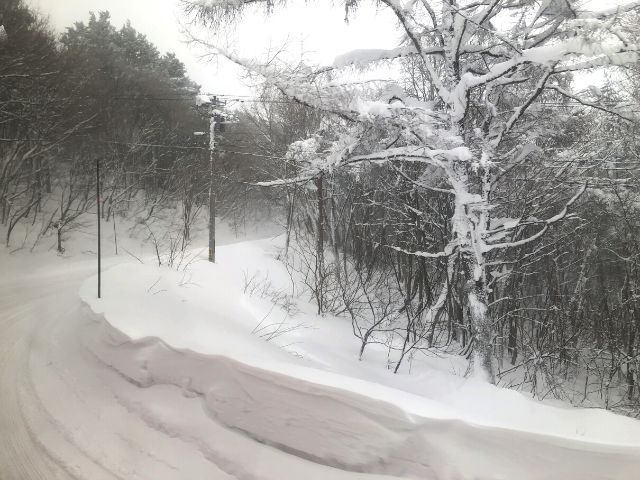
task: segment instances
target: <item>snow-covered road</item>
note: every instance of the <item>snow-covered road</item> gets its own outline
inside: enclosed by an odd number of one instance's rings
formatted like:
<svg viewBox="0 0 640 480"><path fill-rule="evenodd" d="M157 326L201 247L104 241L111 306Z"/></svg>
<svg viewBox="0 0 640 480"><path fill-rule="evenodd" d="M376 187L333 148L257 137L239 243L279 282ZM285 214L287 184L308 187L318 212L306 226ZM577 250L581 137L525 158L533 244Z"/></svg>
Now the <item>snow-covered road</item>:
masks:
<svg viewBox="0 0 640 480"><path fill-rule="evenodd" d="M4 278L0 288L0 468L2 479L22 479L73 478L51 458L37 441L37 436L32 434L32 427L26 419L21 403L21 394L28 386L28 355L32 339L39 325L52 320L49 315L41 316L46 304L56 297L56 293L65 289L64 285L46 285L38 284L35 289L31 289L30 281L24 279L8 282L9 278Z"/></svg>
<svg viewBox="0 0 640 480"><path fill-rule="evenodd" d="M307 462L280 452L210 421L197 399L184 397L173 385L141 389L98 360L83 344L82 331L86 328L87 317L92 315L77 296L78 286L95 268L94 262L75 262L17 277L0 279L0 480L59 479L144 479L151 480L259 478L260 464L273 454L291 458L277 463L271 474L280 475L304 469ZM209 425L200 432L201 436L214 435L221 449L209 451L195 439L179 438L134 408L136 402L153 405L167 415L176 423ZM311 463L311 478L325 478L324 467ZM361 475L345 473L340 478L357 478ZM248 475L247 468L257 471Z"/></svg>
<svg viewBox="0 0 640 480"><path fill-rule="evenodd" d="M210 421L199 400L182 395L179 388L163 386L141 389L98 360L83 342L82 332L87 329L87 318L93 315L77 296L78 286L95 268L93 262L75 262L32 272L27 275L0 279L0 480L57 479L145 479L150 480L262 478L262 470L271 478L292 478L285 475L306 474L306 480L328 478L361 478L357 473L344 472L303 460L267 446L233 430ZM155 406L157 415L171 420L175 425L160 425L134 407L137 403ZM166 429L179 427L180 423L203 426L196 439L180 436ZM210 449L202 444L202 437L211 439L220 448ZM389 478L368 474L367 478ZM279 461L271 461L273 456L281 457Z"/></svg>
<svg viewBox="0 0 640 480"><path fill-rule="evenodd" d="M56 479L98 479L227 478L226 474L204 458L198 451L148 425L138 416L121 405L115 397L116 390L137 389L100 363L82 346L78 332L85 312L77 294L78 286L95 268L93 262L79 262L70 266L61 264L58 268L0 280L0 476L1 480Z"/></svg>

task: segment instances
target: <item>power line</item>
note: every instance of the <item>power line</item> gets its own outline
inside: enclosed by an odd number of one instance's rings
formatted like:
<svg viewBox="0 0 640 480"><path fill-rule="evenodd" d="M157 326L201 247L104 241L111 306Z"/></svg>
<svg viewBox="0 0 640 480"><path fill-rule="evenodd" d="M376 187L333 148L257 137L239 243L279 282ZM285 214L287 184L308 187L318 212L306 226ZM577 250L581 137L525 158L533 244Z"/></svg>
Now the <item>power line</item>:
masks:
<svg viewBox="0 0 640 480"><path fill-rule="evenodd" d="M238 96L228 96L222 98L227 101L232 101L240 103L256 103L279 104L288 104L299 105L299 102L292 100L279 100L261 99L253 97L243 96L246 98L241 98ZM193 96L155 97L153 96L137 96L112 96L111 99L118 100L139 100L162 101L182 101L196 97ZM543 101L536 104L537 105L547 107L557 107L561 108L574 107L588 107L592 106L576 101L565 102L555 101ZM634 102L618 102L608 101L595 104L603 107L614 108L639 107L640 103ZM105 98L103 97L96 97L88 96L85 98ZM483 106L483 104L471 104L474 106ZM221 96L213 94L209 96Z"/></svg>
<svg viewBox="0 0 640 480"><path fill-rule="evenodd" d="M128 146L154 148L161 148L179 150L192 150L209 151L208 147L188 145L173 145L149 143L128 142L101 140L86 140L86 143L110 144ZM218 152L226 153L259 157L263 158L280 159L286 160L286 158L273 155L266 155L257 153L223 149L219 149ZM27 141L47 143L51 141L46 139L14 139L0 138L0 141L5 142L22 142Z"/></svg>
<svg viewBox="0 0 640 480"><path fill-rule="evenodd" d="M300 105L298 101L284 99L280 100L266 99L261 99L247 95L217 94L199 94L178 93L165 96L141 95L79 95L71 97L78 99L104 99L128 101L172 101L181 102L195 100L198 96L211 97L217 97L228 102L247 103L275 104L290 105ZM536 104L542 107L553 108L590 107L592 106L575 101L566 102L552 101L545 102L543 101ZM610 108L622 108L639 107L640 103L634 102L621 102L605 101L596 104L599 106ZM43 102L29 102L33 105L41 105L46 104ZM28 101L14 100L10 101L17 103L24 103ZM484 106L482 104L471 104L471 106L478 107Z"/></svg>
<svg viewBox="0 0 640 480"><path fill-rule="evenodd" d="M90 140L89 142L121 145L132 146L148 147L161 148L176 149L195 150L208 150L208 147L185 145L174 145L158 144L144 143L126 142L112 141Z"/></svg>
<svg viewBox="0 0 640 480"><path fill-rule="evenodd" d="M207 147L188 145L178 145L158 144L148 143L128 142L92 139L94 140L85 140L86 143L90 143L109 144L131 146L150 147L154 147L172 149L199 150L208 150ZM0 142L28 142L45 143L56 142L49 139L36 139L4 138L0 138Z"/></svg>
<svg viewBox="0 0 640 480"><path fill-rule="evenodd" d="M273 155L268 155L253 153L247 152L243 152L228 150L220 149L219 152L225 153L229 153L241 155L245 155L259 157L265 158L276 159L287 160L287 158Z"/></svg>

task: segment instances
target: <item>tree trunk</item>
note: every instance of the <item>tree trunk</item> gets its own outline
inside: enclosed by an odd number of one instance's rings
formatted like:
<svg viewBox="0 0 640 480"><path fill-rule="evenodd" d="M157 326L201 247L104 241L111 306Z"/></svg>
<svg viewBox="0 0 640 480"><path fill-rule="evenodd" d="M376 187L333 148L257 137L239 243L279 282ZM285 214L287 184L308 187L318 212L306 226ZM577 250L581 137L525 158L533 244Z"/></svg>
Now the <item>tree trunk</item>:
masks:
<svg viewBox="0 0 640 480"><path fill-rule="evenodd" d="M285 257L288 253L289 247L290 246L291 232L293 228L293 224L295 208L295 204L296 192L297 188L295 184L292 191L287 191L288 206L286 226L286 232L285 253L284 251Z"/></svg>
<svg viewBox="0 0 640 480"><path fill-rule="evenodd" d="M318 307L318 314L322 313L323 309L324 289L324 203L323 174L321 174L315 181L317 189L317 203L318 207L317 220L317 224L316 267L316 284Z"/></svg>
<svg viewBox="0 0 640 480"><path fill-rule="evenodd" d="M62 227L58 227L57 230L57 250L60 254L64 253L64 250L62 240Z"/></svg>
<svg viewBox="0 0 640 480"><path fill-rule="evenodd" d="M474 348L473 367L475 372L481 372L482 375L486 375L487 379L490 383L495 383L495 378L492 360L493 346L493 331L491 319L488 313L487 295L485 285L483 279L473 281L468 289L467 297L471 324L474 332L474 338L475 344Z"/></svg>

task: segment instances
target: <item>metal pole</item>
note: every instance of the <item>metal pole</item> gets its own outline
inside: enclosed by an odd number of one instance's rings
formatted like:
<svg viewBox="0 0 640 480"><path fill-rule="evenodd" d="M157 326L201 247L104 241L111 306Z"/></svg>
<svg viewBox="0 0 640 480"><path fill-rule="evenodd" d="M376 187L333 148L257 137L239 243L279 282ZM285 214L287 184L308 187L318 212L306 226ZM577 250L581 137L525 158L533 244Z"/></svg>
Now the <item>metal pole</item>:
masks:
<svg viewBox="0 0 640 480"><path fill-rule="evenodd" d="M100 162L99 157L96 160L96 199L97 209L98 243L98 298L101 298L101 233L100 190Z"/></svg>
<svg viewBox="0 0 640 480"><path fill-rule="evenodd" d="M217 97L213 97L213 103L212 110L210 114L209 150L210 162L209 195L209 262L215 263L215 223L216 203L214 187L215 165L215 139L216 117L215 111L217 104Z"/></svg>

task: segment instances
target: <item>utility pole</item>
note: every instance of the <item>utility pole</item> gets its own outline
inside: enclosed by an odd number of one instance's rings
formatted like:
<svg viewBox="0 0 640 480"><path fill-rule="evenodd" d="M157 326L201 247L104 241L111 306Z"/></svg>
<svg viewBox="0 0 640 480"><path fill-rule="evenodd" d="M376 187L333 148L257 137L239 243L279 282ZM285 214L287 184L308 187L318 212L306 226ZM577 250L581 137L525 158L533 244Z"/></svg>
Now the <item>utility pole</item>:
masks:
<svg viewBox="0 0 640 480"><path fill-rule="evenodd" d="M217 102L217 97L213 97L212 107L210 112L209 145L209 157L210 165L209 190L208 194L209 198L209 254L208 258L209 262L215 263L215 232L216 194L214 188L215 166L215 138L217 114L216 112Z"/></svg>
<svg viewBox="0 0 640 480"><path fill-rule="evenodd" d="M209 186L208 190L209 204L209 222L208 227L209 231L208 250L209 248L208 258L209 262L215 263L216 251L216 243L215 239L216 229L215 225L216 207L216 193L215 186L216 164L217 151L216 150L216 131L224 132L225 117L219 113L218 107L225 106L218 102L217 96L209 97L202 95L196 98L196 105L209 104ZM205 135L205 132L192 132L198 136Z"/></svg>
<svg viewBox="0 0 640 480"><path fill-rule="evenodd" d="M100 191L100 161L98 156L96 160L96 196L97 218L97 230L98 242L97 246L98 256L98 281L97 288L98 298L101 298L101 226Z"/></svg>

